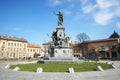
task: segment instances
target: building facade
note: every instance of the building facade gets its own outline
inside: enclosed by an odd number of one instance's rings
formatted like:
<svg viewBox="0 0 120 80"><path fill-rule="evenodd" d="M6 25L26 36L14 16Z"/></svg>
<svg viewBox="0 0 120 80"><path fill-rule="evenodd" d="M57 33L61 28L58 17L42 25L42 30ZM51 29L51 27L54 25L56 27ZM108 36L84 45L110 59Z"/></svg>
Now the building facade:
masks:
<svg viewBox="0 0 120 80"><path fill-rule="evenodd" d="M21 58L34 57L34 55L35 53L40 55L41 53L41 47L39 45L35 44L28 44L28 41L26 39L22 38L13 37L7 36L0 36L0 59L6 58L17 59Z"/></svg>
<svg viewBox="0 0 120 80"><path fill-rule="evenodd" d="M45 56L48 56L48 50L50 46L50 44L53 42L51 41L43 43L42 47L43 45L43 51Z"/></svg>
<svg viewBox="0 0 120 80"><path fill-rule="evenodd" d="M82 56L82 51L78 43L73 43L72 45L73 53L74 57L81 58Z"/></svg>
<svg viewBox="0 0 120 80"><path fill-rule="evenodd" d="M119 58L120 57L120 53L117 52L117 46L120 42L119 43L120 39L120 38L110 38L108 39L95 40L87 41L83 42L82 44L81 51L82 49L82 54L86 57L92 58L92 57L96 58L94 57L107 58Z"/></svg>
<svg viewBox="0 0 120 80"><path fill-rule="evenodd" d="M0 57L3 58L22 58L26 57L27 53L26 55L27 51L27 40L23 38L19 38L7 36L0 36Z"/></svg>
<svg viewBox="0 0 120 80"><path fill-rule="evenodd" d="M27 45L28 53L27 51L28 57L34 58L37 58L37 56L40 56L42 52L41 47L37 44L29 44Z"/></svg>

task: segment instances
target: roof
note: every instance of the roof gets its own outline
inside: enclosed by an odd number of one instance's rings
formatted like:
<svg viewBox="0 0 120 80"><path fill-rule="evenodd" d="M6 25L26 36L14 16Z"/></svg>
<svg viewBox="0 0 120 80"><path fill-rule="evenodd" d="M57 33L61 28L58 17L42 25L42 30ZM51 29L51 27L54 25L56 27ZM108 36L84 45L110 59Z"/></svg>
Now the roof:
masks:
<svg viewBox="0 0 120 80"><path fill-rule="evenodd" d="M27 47L37 48L41 48L40 45L36 44L28 44Z"/></svg>
<svg viewBox="0 0 120 80"><path fill-rule="evenodd" d="M13 41L18 41L23 42L27 42L27 40L23 38L20 38L8 36L4 35L6 36L0 36L0 39Z"/></svg>
<svg viewBox="0 0 120 80"><path fill-rule="evenodd" d="M108 38L119 38L120 36L119 35L115 30L114 33Z"/></svg>
<svg viewBox="0 0 120 80"><path fill-rule="evenodd" d="M117 41L119 39L117 38L107 38L109 39L105 39L93 40L81 42L84 43L93 43L102 42L113 41Z"/></svg>
<svg viewBox="0 0 120 80"><path fill-rule="evenodd" d="M78 47L80 45L78 43L74 43L73 45L72 43L72 47Z"/></svg>
<svg viewBox="0 0 120 80"><path fill-rule="evenodd" d="M43 43L43 45L49 45L53 42L52 41L48 41L48 42Z"/></svg>

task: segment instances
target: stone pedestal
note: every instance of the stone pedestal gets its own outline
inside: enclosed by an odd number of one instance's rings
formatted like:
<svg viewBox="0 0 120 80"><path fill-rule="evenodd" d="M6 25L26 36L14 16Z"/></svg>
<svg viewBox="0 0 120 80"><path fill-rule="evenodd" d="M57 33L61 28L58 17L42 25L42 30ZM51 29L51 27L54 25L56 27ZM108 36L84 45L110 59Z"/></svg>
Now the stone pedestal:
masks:
<svg viewBox="0 0 120 80"><path fill-rule="evenodd" d="M49 59L52 60L72 60L73 58L72 52L73 54L73 52L71 47L66 47L58 48L60 47L55 47L53 48L52 49L52 53L50 55Z"/></svg>

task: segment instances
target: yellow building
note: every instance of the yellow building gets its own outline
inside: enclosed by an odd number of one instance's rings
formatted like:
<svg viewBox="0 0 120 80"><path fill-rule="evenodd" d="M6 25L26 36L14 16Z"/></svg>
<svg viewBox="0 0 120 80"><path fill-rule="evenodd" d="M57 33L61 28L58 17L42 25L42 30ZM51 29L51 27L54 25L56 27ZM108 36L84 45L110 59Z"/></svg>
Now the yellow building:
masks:
<svg viewBox="0 0 120 80"><path fill-rule="evenodd" d="M81 58L82 56L82 51L78 43L73 43L72 45L73 53L74 57Z"/></svg>
<svg viewBox="0 0 120 80"><path fill-rule="evenodd" d="M117 46L120 42L119 43L120 38L108 38L110 39L106 39L96 40L86 41L82 43L82 48L81 46L82 54L85 56L90 57L94 57L107 58L111 58L116 57L114 58L120 57L120 53L119 53L114 49L117 49Z"/></svg>
<svg viewBox="0 0 120 80"><path fill-rule="evenodd" d="M0 58L22 58L26 57L27 49L27 40L23 38L19 38L7 36L0 36Z"/></svg>
<svg viewBox="0 0 120 80"><path fill-rule="evenodd" d="M13 59L26 58L31 57L32 58L40 55L41 53L43 56L41 47L37 44L28 44L27 40L23 38L19 38L7 36L0 36L0 59L4 59L7 58L5 59L9 58Z"/></svg>
<svg viewBox="0 0 120 80"><path fill-rule="evenodd" d="M41 47L37 44L28 44L27 46L28 50L27 55L28 53L28 57L35 58L36 58L36 57L41 55L42 51Z"/></svg>
<svg viewBox="0 0 120 80"><path fill-rule="evenodd" d="M48 56L48 50L50 46L50 44L53 42L51 41L43 43L43 51L45 56Z"/></svg>

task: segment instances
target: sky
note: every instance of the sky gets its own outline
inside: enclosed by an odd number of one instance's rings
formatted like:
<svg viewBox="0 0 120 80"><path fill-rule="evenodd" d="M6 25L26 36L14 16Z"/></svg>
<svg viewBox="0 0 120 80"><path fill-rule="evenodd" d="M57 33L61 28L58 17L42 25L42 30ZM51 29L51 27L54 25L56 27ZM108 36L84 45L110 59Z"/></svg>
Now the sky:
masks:
<svg viewBox="0 0 120 80"><path fill-rule="evenodd" d="M76 35L80 33L86 33L90 38L92 40L102 39L109 38L109 37L115 30L119 35L120 33L120 0L0 0L0 35L17 36L15 37L21 38L25 38L30 43L36 44L40 44L41 47L44 42L50 41L52 40L51 37L53 31L56 31L58 16L54 15L57 14L59 10L60 11L63 13L64 19L63 25L65 28L65 32L73 41L77 41Z"/></svg>

